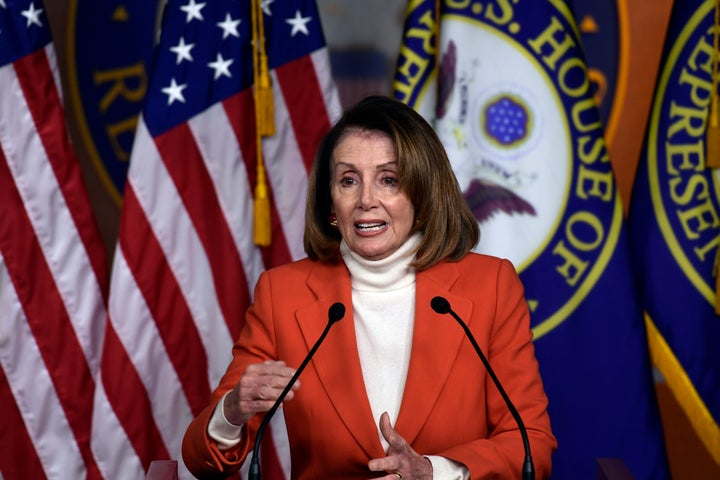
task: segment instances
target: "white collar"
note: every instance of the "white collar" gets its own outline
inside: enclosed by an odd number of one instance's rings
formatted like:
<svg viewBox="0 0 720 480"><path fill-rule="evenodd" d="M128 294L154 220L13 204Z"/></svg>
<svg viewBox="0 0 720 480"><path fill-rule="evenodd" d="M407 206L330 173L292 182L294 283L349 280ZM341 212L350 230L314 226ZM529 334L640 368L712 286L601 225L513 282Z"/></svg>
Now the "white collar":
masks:
<svg viewBox="0 0 720 480"><path fill-rule="evenodd" d="M369 260L350 250L345 241L341 241L340 250L344 261L350 273L353 289L367 291L386 291L404 287L415 281L415 269L409 265L415 259L416 249L422 238L422 234L418 232L410 237L394 252L389 256L380 260Z"/></svg>

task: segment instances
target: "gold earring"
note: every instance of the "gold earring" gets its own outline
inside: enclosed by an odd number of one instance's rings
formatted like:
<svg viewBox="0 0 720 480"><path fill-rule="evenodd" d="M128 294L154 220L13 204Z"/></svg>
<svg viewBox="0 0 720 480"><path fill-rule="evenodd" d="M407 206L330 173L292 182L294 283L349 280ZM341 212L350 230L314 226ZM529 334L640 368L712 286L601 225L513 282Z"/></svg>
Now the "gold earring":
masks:
<svg viewBox="0 0 720 480"><path fill-rule="evenodd" d="M335 228L337 227L338 223L337 218L335 214L331 214L329 220L330 225Z"/></svg>

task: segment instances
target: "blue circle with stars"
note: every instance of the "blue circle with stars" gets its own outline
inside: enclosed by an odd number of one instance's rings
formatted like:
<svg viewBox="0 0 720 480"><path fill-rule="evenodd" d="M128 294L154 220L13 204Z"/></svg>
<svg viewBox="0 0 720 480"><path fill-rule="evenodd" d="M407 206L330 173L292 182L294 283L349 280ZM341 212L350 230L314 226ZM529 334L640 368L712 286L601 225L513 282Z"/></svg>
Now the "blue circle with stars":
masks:
<svg viewBox="0 0 720 480"><path fill-rule="evenodd" d="M502 95L491 100L482 111L483 119L482 123L486 134L493 142L501 146L508 147L519 145L526 139L530 130L530 115L528 109L518 100L508 95Z"/></svg>

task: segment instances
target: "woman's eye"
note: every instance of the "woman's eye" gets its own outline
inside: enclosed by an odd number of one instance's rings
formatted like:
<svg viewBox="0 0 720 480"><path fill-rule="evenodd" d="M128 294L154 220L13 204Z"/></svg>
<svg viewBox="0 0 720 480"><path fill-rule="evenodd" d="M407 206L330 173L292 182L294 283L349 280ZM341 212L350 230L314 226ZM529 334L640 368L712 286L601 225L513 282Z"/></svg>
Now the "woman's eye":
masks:
<svg viewBox="0 0 720 480"><path fill-rule="evenodd" d="M354 184L354 179L351 177L347 176L341 178L339 183L343 186L350 186Z"/></svg>
<svg viewBox="0 0 720 480"><path fill-rule="evenodd" d="M385 177L382 179L382 183L386 186L393 186L397 185L398 181L397 178L393 177Z"/></svg>

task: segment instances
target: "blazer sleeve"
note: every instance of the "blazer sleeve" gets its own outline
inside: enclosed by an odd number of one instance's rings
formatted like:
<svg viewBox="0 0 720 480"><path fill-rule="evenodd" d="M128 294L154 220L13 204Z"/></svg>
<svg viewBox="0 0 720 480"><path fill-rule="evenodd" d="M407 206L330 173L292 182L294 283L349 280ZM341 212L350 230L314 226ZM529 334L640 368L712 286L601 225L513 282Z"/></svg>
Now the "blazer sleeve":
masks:
<svg viewBox="0 0 720 480"><path fill-rule="evenodd" d="M225 394L236 385L249 365L277 358L274 341L274 328L269 275L264 271L258 279L253 303L247 312L245 322L239 338L233 347L233 358L218 386L212 393L210 403L189 425L183 438L182 453L183 461L188 469L196 478L205 479L224 478L239 470L248 454L252 451L256 432L262 420L262 415L256 415L247 422L240 443L229 450L221 451L208 434L208 425L213 412Z"/></svg>
<svg viewBox="0 0 720 480"><path fill-rule="evenodd" d="M541 379L532 341L529 311L521 282L512 264L506 260L500 260L497 272L495 293L496 301L493 323L489 334L486 355L489 363L518 412L526 428L535 470L535 478L541 479L550 477L552 452L557 448L557 442L552 433L547 408L548 402ZM518 425L490 376L486 374L486 415L488 427L488 438L456 446L439 454L467 465L472 479L489 478L520 478L524 457L524 449ZM477 302L488 302L487 291L476 290ZM481 333L477 321L474 326Z"/></svg>

